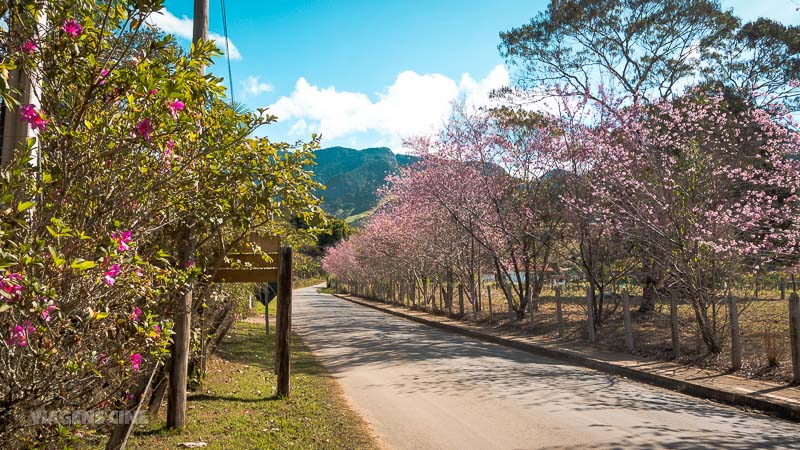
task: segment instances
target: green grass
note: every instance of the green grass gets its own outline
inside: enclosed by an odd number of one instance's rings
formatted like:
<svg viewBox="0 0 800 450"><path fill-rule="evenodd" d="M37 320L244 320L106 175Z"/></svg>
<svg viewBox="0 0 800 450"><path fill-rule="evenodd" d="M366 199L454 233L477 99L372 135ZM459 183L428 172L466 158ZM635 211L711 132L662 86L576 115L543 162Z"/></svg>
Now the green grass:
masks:
<svg viewBox="0 0 800 450"><path fill-rule="evenodd" d="M274 348L274 335L264 336L263 327L257 324L239 322L223 343L217 355L209 360L209 373L201 388L189 395L185 431L179 432L164 429L164 411L148 425L136 430L129 442L128 448L156 449L176 447L179 443L191 441L207 442L210 449L266 448L338 448L347 449L376 448L377 444L371 436L364 421L348 407L339 387L296 335L292 338L292 395L287 398L275 397L276 377L273 372Z"/></svg>

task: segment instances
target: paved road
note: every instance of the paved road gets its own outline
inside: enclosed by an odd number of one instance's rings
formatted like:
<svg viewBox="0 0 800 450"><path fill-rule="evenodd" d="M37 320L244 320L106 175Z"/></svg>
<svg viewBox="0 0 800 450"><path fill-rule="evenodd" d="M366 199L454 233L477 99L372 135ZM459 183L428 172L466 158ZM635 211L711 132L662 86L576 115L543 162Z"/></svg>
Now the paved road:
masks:
<svg viewBox="0 0 800 450"><path fill-rule="evenodd" d="M800 448L800 424L749 413L550 359L444 332L389 315L308 288L295 291L293 326L336 378L355 407L372 426L385 447L393 449L438 449L677 448L681 449L710 448L756 449L767 448Z"/></svg>

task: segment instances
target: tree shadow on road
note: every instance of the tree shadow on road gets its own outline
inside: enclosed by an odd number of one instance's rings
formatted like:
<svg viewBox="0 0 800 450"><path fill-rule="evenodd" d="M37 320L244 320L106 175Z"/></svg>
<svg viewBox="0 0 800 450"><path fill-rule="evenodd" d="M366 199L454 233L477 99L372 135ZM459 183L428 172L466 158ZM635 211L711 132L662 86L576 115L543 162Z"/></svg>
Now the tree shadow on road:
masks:
<svg viewBox="0 0 800 450"><path fill-rule="evenodd" d="M590 448L739 448L796 447L800 428L797 424L712 403L662 389L652 387L564 362L445 332L328 296L300 294L294 319L295 327L321 361L334 375L357 367L375 370L393 370L393 376L386 381L363 387L367 389L391 389L403 395L432 394L455 396L469 395L479 399L509 399L516 405L563 418L576 417L589 421L585 426L600 433L603 428L613 429L621 440ZM635 411L636 423L623 423L614 419L624 411L627 418ZM653 436L653 446L641 446L642 436ZM603 423L590 423L594 417L604 417ZM413 365L414 371L404 370Z"/></svg>

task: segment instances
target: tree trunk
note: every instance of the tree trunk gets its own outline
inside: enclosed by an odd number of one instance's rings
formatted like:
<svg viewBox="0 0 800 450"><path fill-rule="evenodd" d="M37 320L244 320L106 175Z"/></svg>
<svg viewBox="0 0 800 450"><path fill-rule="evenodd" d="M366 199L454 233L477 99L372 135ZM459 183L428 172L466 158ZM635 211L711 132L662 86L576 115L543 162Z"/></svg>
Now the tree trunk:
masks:
<svg viewBox="0 0 800 450"><path fill-rule="evenodd" d="M595 341L595 328L594 305L593 307L594 301L593 297L594 295L594 290L590 283L586 290L586 297L587 319L587 328L588 338L589 342L594 343Z"/></svg>
<svg viewBox="0 0 800 450"><path fill-rule="evenodd" d="M655 275L656 269L650 258L645 255L642 259L642 267L641 282L643 291L642 300L640 304L639 311L642 314L650 314L655 308L655 304L657 296L657 284L658 280Z"/></svg>
<svg viewBox="0 0 800 450"><path fill-rule="evenodd" d="M630 307L630 302L629 295L627 291L623 291L622 295L624 327L624 331L626 346L629 352L633 352L635 350L634 345L632 325Z"/></svg>

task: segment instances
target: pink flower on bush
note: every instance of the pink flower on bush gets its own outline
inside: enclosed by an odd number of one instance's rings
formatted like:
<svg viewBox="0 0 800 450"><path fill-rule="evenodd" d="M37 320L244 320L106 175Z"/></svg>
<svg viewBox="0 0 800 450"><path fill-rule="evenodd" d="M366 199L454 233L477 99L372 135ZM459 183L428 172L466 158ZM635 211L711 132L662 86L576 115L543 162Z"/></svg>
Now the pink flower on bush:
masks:
<svg viewBox="0 0 800 450"><path fill-rule="evenodd" d="M104 272L103 280L107 285L112 286L115 284L116 278L119 274L121 272L119 264L113 264L108 271Z"/></svg>
<svg viewBox="0 0 800 450"><path fill-rule="evenodd" d="M181 101L177 99L175 99L167 103L167 105L174 119L177 119L178 115L178 113L184 109L185 108L185 104Z"/></svg>
<svg viewBox="0 0 800 450"><path fill-rule="evenodd" d="M4 296L6 303L8 303L19 298L25 289L20 283L23 277L18 273L12 273L5 277L0 277L0 289L10 295L11 298Z"/></svg>
<svg viewBox="0 0 800 450"><path fill-rule="evenodd" d="M136 267L134 271L135 275L139 277L143 277L145 275L143 271L140 267Z"/></svg>
<svg viewBox="0 0 800 450"><path fill-rule="evenodd" d="M140 370L140 366L143 361L143 360L142 356L138 353L131 355L130 360L132 367L133 371L139 372L138 371Z"/></svg>
<svg viewBox="0 0 800 450"><path fill-rule="evenodd" d="M104 68L103 68L100 73L99 79L99 84L102 85L106 84L107 80L107 77L109 73L108 69Z"/></svg>
<svg viewBox="0 0 800 450"><path fill-rule="evenodd" d="M82 25L74 19L70 19L68 20L64 20L62 27L62 30L67 34L73 37L77 37L81 35L83 31Z"/></svg>
<svg viewBox="0 0 800 450"><path fill-rule="evenodd" d="M46 322L50 322L52 319L52 312L56 310L57 308L54 303L50 303L42 312L41 315L42 319Z"/></svg>
<svg viewBox="0 0 800 450"><path fill-rule="evenodd" d="M19 110L20 114L20 121L28 122L29 126L33 129L41 131L45 131L48 121L44 119L40 111L32 104L25 105L20 106Z"/></svg>
<svg viewBox="0 0 800 450"><path fill-rule="evenodd" d="M38 46L37 45L33 40L29 40L29 41L24 42L21 47L22 52L29 54L33 54L32 53L37 50Z"/></svg>
<svg viewBox="0 0 800 450"><path fill-rule="evenodd" d="M30 323L32 322L25 320L21 325L17 325L11 329L11 337L5 342L9 345L16 345L20 347L24 347L27 346L28 340L31 335L35 332L35 327Z"/></svg>
<svg viewBox="0 0 800 450"><path fill-rule="evenodd" d="M130 319L136 322L138 322L140 319L142 315L142 311L139 307L135 307L132 312L130 316Z"/></svg>
<svg viewBox="0 0 800 450"><path fill-rule="evenodd" d="M136 134L143 137L147 142L151 142L151 134L154 130L150 120L148 118L144 118L137 123L136 128Z"/></svg>
<svg viewBox="0 0 800 450"><path fill-rule="evenodd" d="M112 233L111 236L114 241L116 241L118 250L123 252L129 250L130 248L128 244L131 240L132 232L129 230L121 231L123 230L119 230Z"/></svg>

